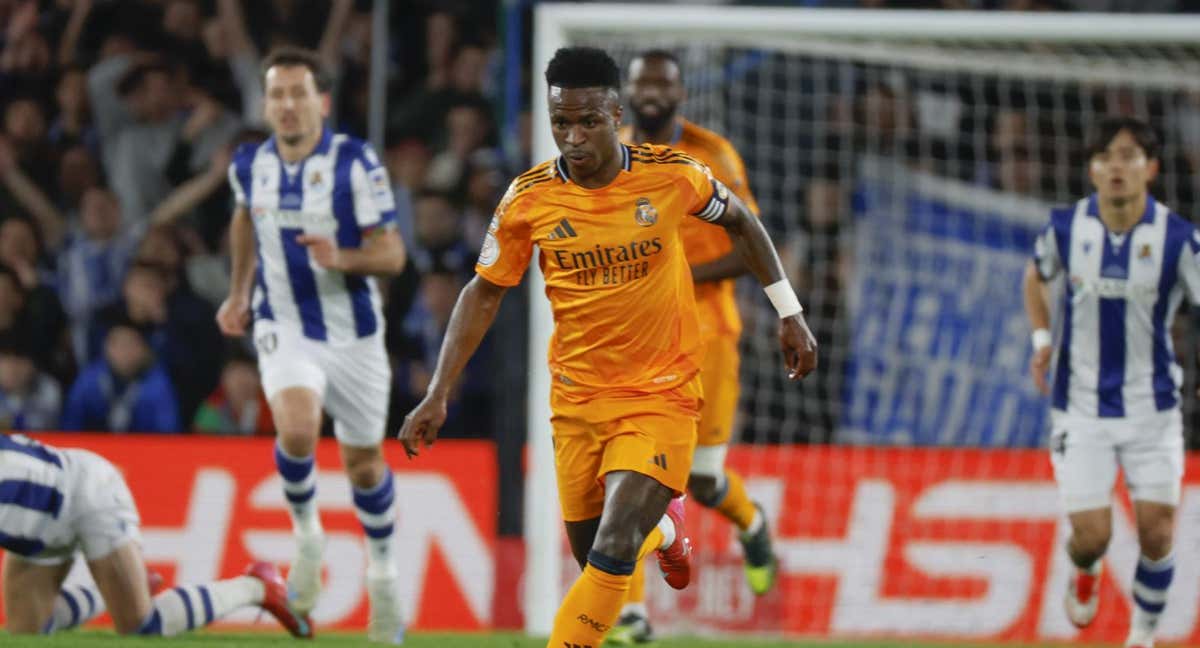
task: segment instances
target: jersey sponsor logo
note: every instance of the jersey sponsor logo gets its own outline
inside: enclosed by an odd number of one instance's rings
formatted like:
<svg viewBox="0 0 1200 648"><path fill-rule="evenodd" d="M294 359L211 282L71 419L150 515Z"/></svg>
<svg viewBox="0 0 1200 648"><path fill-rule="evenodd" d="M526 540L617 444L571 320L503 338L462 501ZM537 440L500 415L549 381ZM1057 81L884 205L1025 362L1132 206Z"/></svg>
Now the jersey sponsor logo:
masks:
<svg viewBox="0 0 1200 648"><path fill-rule="evenodd" d="M658 219L658 212L647 197L639 197L636 202L635 216L635 221L641 226L646 227L654 225Z"/></svg>
<svg viewBox="0 0 1200 648"><path fill-rule="evenodd" d="M1070 284L1076 299L1092 296L1108 299L1125 299L1152 303L1158 299L1158 286L1154 284L1129 281L1123 278L1104 278L1088 281L1074 274L1070 279Z"/></svg>
<svg viewBox="0 0 1200 648"><path fill-rule="evenodd" d="M552 250L553 256L559 267L565 270L576 270L597 268L642 260L661 253L664 247L660 236L645 240L634 240L627 244L618 244L614 246L603 246L596 244L590 249L579 250L561 249Z"/></svg>
<svg viewBox="0 0 1200 648"><path fill-rule="evenodd" d="M263 209L261 214L255 214L261 216L268 216L272 219L274 226L300 228L317 234L317 229L322 229L323 232L331 234L335 231L336 225L331 219L329 214L322 214L318 212L307 212L296 209Z"/></svg>
<svg viewBox="0 0 1200 648"><path fill-rule="evenodd" d="M580 286L617 285L644 278L649 274L650 267L649 258L661 253L664 247L660 236L645 240L634 240L627 244L620 244L613 246L594 245L591 249L578 250L564 249L547 250L560 269L575 272L576 284Z"/></svg>

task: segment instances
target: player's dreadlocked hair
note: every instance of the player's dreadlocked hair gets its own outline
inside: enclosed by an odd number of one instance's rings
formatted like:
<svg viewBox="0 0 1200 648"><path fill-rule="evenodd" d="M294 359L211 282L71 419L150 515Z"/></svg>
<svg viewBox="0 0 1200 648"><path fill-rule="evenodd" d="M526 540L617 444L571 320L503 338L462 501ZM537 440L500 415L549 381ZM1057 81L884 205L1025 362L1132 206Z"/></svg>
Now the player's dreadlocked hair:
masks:
<svg viewBox="0 0 1200 648"><path fill-rule="evenodd" d="M620 73L618 66L604 50L591 47L569 47L558 49L546 68L545 75L548 86L567 89L601 87L619 91Z"/></svg>

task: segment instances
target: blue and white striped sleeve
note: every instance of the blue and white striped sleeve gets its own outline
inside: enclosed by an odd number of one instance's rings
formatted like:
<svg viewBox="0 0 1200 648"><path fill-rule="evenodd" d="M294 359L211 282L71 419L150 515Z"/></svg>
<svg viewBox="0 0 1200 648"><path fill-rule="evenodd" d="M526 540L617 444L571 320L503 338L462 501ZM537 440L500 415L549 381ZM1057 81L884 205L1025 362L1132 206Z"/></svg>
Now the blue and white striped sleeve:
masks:
<svg viewBox="0 0 1200 648"><path fill-rule="evenodd" d="M1059 254L1054 222L1050 222L1035 241L1034 261L1038 274L1044 282L1054 278L1062 268L1062 261Z"/></svg>
<svg viewBox="0 0 1200 648"><path fill-rule="evenodd" d="M249 207L251 183L251 169L257 146L253 144L243 144L236 149L228 170L228 180L236 202L239 207Z"/></svg>
<svg viewBox="0 0 1200 648"><path fill-rule="evenodd" d="M1200 231L1193 228L1188 239L1184 244L1180 256L1178 273L1188 300L1194 305L1200 305Z"/></svg>
<svg viewBox="0 0 1200 648"><path fill-rule="evenodd" d="M350 178L353 191L354 211L357 223L364 232L380 227L395 226L396 220L395 200L392 186L386 170L369 144L363 143L360 154L351 165Z"/></svg>

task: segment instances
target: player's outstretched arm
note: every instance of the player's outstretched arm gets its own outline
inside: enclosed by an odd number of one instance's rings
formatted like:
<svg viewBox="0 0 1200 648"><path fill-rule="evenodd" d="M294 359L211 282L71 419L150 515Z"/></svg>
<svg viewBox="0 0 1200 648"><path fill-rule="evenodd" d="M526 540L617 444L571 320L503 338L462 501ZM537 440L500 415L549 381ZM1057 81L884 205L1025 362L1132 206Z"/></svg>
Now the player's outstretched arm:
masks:
<svg viewBox="0 0 1200 648"><path fill-rule="evenodd" d="M453 310L429 387L423 400L405 418L399 436L409 458L417 456L421 445L430 446L436 440L438 431L446 418L449 393L493 322L503 297L508 289L476 275L461 291Z"/></svg>
<svg viewBox="0 0 1200 648"><path fill-rule="evenodd" d="M250 297L253 278L256 267L256 261L253 225L244 206L238 206L234 212L230 226L231 280L229 295L219 308L216 319L222 333L229 336L243 336L250 321Z"/></svg>
<svg viewBox="0 0 1200 648"><path fill-rule="evenodd" d="M406 252L403 241L394 227L377 228L364 238L361 247L353 248L339 248L334 240L326 236L314 234L302 234L297 236L297 242L307 247L314 260L322 267L344 273L363 275L384 275L399 274L403 269L406 262Z"/></svg>
<svg viewBox="0 0 1200 648"><path fill-rule="evenodd" d="M802 311L793 291L787 281L783 268L772 242L761 222L736 196L731 195L724 213L714 222L726 229L742 262L758 278L781 317L780 343L789 372L789 379L796 380L801 379L817 367L817 344L802 315Z"/></svg>
<svg viewBox="0 0 1200 648"><path fill-rule="evenodd" d="M1033 332L1034 351L1030 366L1030 372L1036 386L1043 395L1048 395L1050 390L1047 379L1052 352L1049 330L1050 322L1050 312L1045 293L1045 286L1034 262L1029 261L1023 279L1023 292L1025 309Z"/></svg>

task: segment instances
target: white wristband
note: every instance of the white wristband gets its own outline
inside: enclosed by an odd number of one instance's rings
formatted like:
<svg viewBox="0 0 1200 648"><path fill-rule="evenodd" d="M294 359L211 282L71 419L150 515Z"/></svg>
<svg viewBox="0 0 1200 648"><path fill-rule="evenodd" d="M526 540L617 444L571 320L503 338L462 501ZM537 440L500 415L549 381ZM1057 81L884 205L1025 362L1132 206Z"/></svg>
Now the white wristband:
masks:
<svg viewBox="0 0 1200 648"><path fill-rule="evenodd" d="M1040 328L1033 331L1031 335L1032 346L1035 352L1051 346L1052 344L1052 336L1050 331L1044 328Z"/></svg>
<svg viewBox="0 0 1200 648"><path fill-rule="evenodd" d="M764 287L764 291L781 319L800 314L803 310L795 293L792 289L786 278Z"/></svg>

